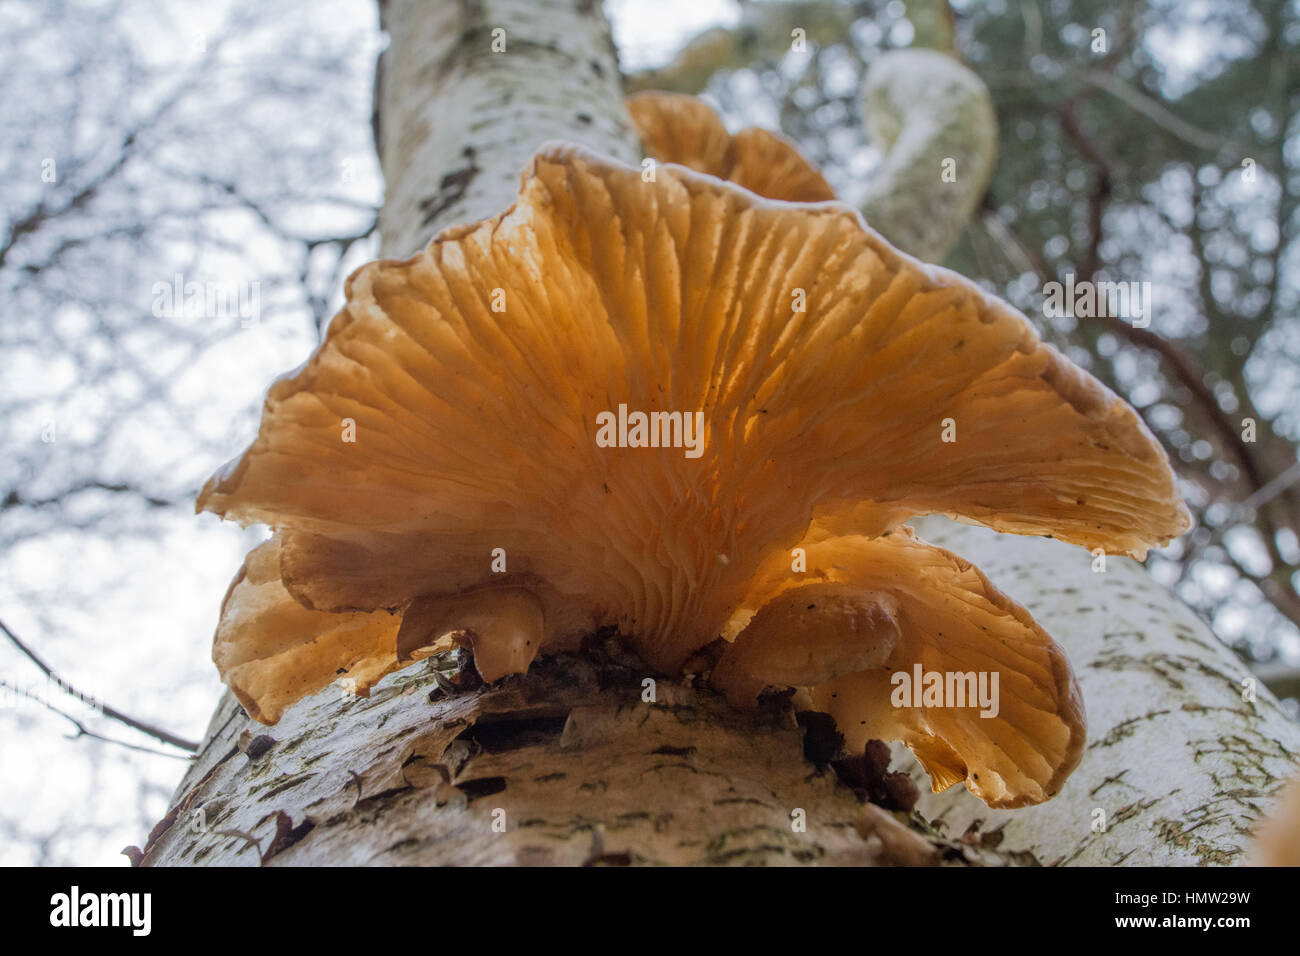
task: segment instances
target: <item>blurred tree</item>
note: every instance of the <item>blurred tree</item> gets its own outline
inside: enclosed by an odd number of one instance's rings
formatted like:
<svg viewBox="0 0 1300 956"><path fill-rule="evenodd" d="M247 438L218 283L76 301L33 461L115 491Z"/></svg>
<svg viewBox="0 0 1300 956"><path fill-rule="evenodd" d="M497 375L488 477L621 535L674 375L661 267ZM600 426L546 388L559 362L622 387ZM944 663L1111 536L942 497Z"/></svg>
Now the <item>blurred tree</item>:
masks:
<svg viewBox="0 0 1300 956"><path fill-rule="evenodd" d="M269 378L302 360L338 303L342 275L374 253L373 231L381 188L367 123L377 35L374 6L367 2L212 3L70 0L0 3L0 355L0 617L73 685L184 736L199 736L217 686L203 653L229 566L257 535L194 522L192 500L198 482L247 435ZM68 697L15 647L0 640L2 702L0 861L106 863L165 808L177 761L93 742L93 733L156 750L157 742L109 722L98 708ZM72 724L40 704L66 711ZM59 739L70 727L79 743Z"/></svg>

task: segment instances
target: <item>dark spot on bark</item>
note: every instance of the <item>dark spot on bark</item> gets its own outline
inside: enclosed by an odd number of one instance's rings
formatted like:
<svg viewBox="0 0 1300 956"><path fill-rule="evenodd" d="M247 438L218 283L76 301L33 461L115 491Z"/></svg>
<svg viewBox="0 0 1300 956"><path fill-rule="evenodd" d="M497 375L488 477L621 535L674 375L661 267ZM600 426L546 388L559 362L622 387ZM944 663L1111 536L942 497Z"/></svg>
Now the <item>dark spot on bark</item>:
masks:
<svg viewBox="0 0 1300 956"><path fill-rule="evenodd" d="M456 785L467 797L470 802L476 799L504 791L507 785L506 780L503 776L494 776L462 781Z"/></svg>
<svg viewBox="0 0 1300 956"><path fill-rule="evenodd" d="M251 760L255 760L266 754L277 741L268 735L259 735L251 740L245 749L245 755Z"/></svg>
<svg viewBox="0 0 1300 956"><path fill-rule="evenodd" d="M473 147L465 147L461 154L466 160L465 166L444 175L440 181L438 191L421 202L420 207L422 213L421 224L427 227L436 220L439 215L464 197L470 185L481 170L476 161L476 155Z"/></svg>
<svg viewBox="0 0 1300 956"><path fill-rule="evenodd" d="M363 808L379 806L392 797L409 792L413 787L404 784L403 786L390 788L375 793L357 801L355 806L359 809Z"/></svg>
<svg viewBox="0 0 1300 956"><path fill-rule="evenodd" d="M828 765L843 751L844 739L836 727L833 719L829 714L813 711L800 711L796 713L796 721L804 730L803 746L805 757L812 763L820 768Z"/></svg>
<svg viewBox="0 0 1300 956"><path fill-rule="evenodd" d="M282 811L277 811L276 818L276 833L266 851L262 854L261 859L263 863L292 846L301 840L315 827L314 823L306 819L296 827L292 826L292 821L288 814Z"/></svg>
<svg viewBox="0 0 1300 956"><path fill-rule="evenodd" d="M311 774L305 774L290 779L262 795L258 800L266 800L274 797L298 786L311 779L315 775Z"/></svg>
<svg viewBox="0 0 1300 956"><path fill-rule="evenodd" d="M593 119L591 115L581 111L574 116L577 121L586 125L590 125L593 123Z"/></svg>
<svg viewBox="0 0 1300 956"><path fill-rule="evenodd" d="M593 72L597 76L602 78L605 76L605 72L604 68L599 61L593 59L589 62Z"/></svg>
<svg viewBox="0 0 1300 956"><path fill-rule="evenodd" d="M500 754L531 747L545 746L561 735L568 718L567 714L559 717L526 717L479 722L461 734L459 738L477 743L487 754Z"/></svg>
<svg viewBox="0 0 1300 956"><path fill-rule="evenodd" d="M767 806L763 802L755 798L749 797L734 797L732 798L723 798L713 801L714 806L741 805L749 805L761 807Z"/></svg>
<svg viewBox="0 0 1300 956"><path fill-rule="evenodd" d="M682 747L676 747L667 745L663 745L650 752L651 754L658 755L665 755L685 757L690 757L696 753L697 748L692 746Z"/></svg>

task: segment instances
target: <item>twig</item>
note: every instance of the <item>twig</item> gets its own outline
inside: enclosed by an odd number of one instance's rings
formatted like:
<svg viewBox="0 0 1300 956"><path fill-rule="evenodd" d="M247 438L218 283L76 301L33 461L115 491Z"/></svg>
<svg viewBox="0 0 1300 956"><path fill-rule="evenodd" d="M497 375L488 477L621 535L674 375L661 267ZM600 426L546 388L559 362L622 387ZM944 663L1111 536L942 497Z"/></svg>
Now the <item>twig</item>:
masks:
<svg viewBox="0 0 1300 956"><path fill-rule="evenodd" d="M100 481L87 481L74 486L55 496L37 499L23 497L17 490L10 490L0 501L0 510L22 507L31 508L42 508L61 503L66 498L88 491L100 491L116 494L126 494L139 496L148 506L160 508L174 506L180 499L170 499L155 495L126 484Z"/></svg>
<svg viewBox="0 0 1300 956"><path fill-rule="evenodd" d="M31 700L73 724L78 732L72 739L83 736L124 747L142 753L175 759L187 760L191 758L178 754L161 751L117 739L104 736L91 730L73 716L35 695L7 681L0 679L0 688L4 688L27 699Z"/></svg>
<svg viewBox="0 0 1300 956"><path fill-rule="evenodd" d="M0 628L13 644L49 678L57 683L62 690L70 695L86 700L94 700L97 707L103 715L165 743L191 753L198 752L199 744L173 734L147 722L131 717L99 700L82 693L64 680L30 648L18 638L4 622L0 619Z"/></svg>
<svg viewBox="0 0 1300 956"><path fill-rule="evenodd" d="M1095 70L1084 74L1084 81L1111 94L1167 132L1186 143L1202 150L1215 151L1223 144L1219 137L1181 119L1158 102L1112 73Z"/></svg>

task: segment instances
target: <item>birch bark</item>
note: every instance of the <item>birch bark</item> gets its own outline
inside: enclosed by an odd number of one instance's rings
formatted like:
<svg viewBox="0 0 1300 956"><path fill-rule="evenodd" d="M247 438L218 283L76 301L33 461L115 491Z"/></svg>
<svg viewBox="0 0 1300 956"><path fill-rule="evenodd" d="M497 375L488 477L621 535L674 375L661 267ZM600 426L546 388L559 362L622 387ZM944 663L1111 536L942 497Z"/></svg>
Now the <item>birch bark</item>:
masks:
<svg viewBox="0 0 1300 956"><path fill-rule="evenodd" d="M381 0L381 23L391 41L377 68L376 140L387 189L379 222L384 256L407 256L423 246L439 229L458 223L476 221L498 213L514 199L520 174L539 145L549 139L567 139L632 164L640 160L639 146L622 105L621 79L609 27L596 0Z"/></svg>

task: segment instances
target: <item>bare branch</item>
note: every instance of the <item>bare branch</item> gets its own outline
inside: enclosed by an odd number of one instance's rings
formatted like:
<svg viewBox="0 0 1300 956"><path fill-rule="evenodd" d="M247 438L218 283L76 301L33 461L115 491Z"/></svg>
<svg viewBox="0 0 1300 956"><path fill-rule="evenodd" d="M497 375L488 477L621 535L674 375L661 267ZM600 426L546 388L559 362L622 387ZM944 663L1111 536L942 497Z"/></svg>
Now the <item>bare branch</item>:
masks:
<svg viewBox="0 0 1300 956"><path fill-rule="evenodd" d="M76 727L77 731L72 740L83 736L143 753L175 759L187 760L192 759L179 754L161 751L124 741L104 736L91 730L73 716L42 699L0 678L0 686L16 694L32 701L72 723Z"/></svg>
<svg viewBox="0 0 1300 956"><path fill-rule="evenodd" d="M1225 143L1221 138L1181 119L1150 97L1112 73L1096 70L1084 74L1084 80L1090 84L1109 93L1149 119L1162 129L1186 143L1202 150L1215 151Z"/></svg>
<svg viewBox="0 0 1300 956"><path fill-rule="evenodd" d="M13 632L4 622L0 620L0 628L12 643L49 678L68 694L86 700L94 700L103 715L150 736L162 742L192 753L198 750L198 744L178 736L147 722L132 717L88 695L82 693L62 678Z"/></svg>
<svg viewBox="0 0 1300 956"><path fill-rule="evenodd" d="M0 511L18 507L35 508L44 508L60 504L69 497L83 492L95 490L118 494L136 495L151 507L169 507L178 503L178 499L169 499L149 493L128 484L97 481L86 481L65 490L57 495L41 498L31 498L23 496L16 490L10 490L0 502Z"/></svg>

